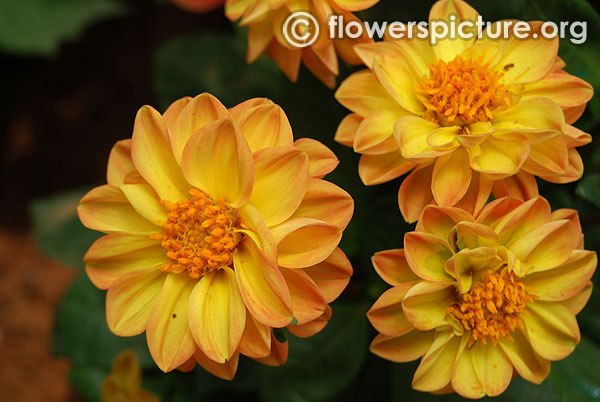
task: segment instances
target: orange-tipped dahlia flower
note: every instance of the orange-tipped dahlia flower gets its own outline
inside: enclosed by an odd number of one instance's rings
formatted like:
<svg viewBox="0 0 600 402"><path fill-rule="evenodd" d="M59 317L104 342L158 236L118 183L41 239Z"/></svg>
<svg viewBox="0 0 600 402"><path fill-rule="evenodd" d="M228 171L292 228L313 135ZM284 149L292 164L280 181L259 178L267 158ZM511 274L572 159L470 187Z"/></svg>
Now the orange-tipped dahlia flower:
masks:
<svg viewBox="0 0 600 402"><path fill-rule="evenodd" d="M86 272L96 287L107 289L106 310L108 326L118 336L133 336L145 331L150 352L158 367L165 372L175 369L190 370L196 362L215 375L229 379L234 377L240 353L269 365L283 364L287 357L287 342L278 333L284 326L297 336L309 336L323 329L332 313L328 304L337 298L348 282L353 269L344 254L337 246L353 211L353 200L346 192L322 178L337 166L337 158L327 147L312 139L293 140L291 128L282 109L267 99L252 99L228 110L214 96L203 94L192 99L185 98L173 103L162 116L150 106L143 106L136 116L132 139L117 142L109 158L106 184L90 191L80 202L78 213L84 226L108 234L94 243L85 256Z"/></svg>
<svg viewBox="0 0 600 402"><path fill-rule="evenodd" d="M562 183L576 180L582 176L583 164L575 148L591 142L591 136L571 126L582 113L593 92L588 83L563 71L565 64L558 56L558 39L519 39L513 36L493 40L488 38L441 40L434 45L428 40L417 39L416 27L413 39L404 38L371 44L356 45L355 50L368 68L353 74L340 85L335 98L353 113L344 118L336 132L336 140L360 153L359 175L367 186L392 180L412 170L399 189L399 205L404 218L410 222L416 221L425 205L432 203L445 206L458 206L475 214L482 208L492 191L497 198L506 195L527 199L537 195L536 176L551 182ZM475 21L479 14L462 0L441 0L434 4L430 13L430 21ZM533 33L539 32L540 22L529 23ZM492 26L492 33L497 32L499 22Z"/></svg>
<svg viewBox="0 0 600 402"><path fill-rule="evenodd" d="M592 290L591 278L597 263L596 253L582 249L583 239L576 210L561 209L551 213L549 202L539 197L524 201L509 196L489 203L476 218L462 209L430 205L424 209L414 232L407 233L404 238L404 249L383 251L374 255L373 264L380 276L393 287L380 296L368 313L369 320L380 333L371 343L371 351L381 357L396 362L406 362L422 358L411 383L414 389L430 392L456 392L468 398L498 395L506 389L513 376L513 370L525 379L537 384L546 378L550 370L550 361L561 360L571 353L581 338L575 316L587 302Z"/></svg>
<svg viewBox="0 0 600 402"><path fill-rule="evenodd" d="M279 67L292 82L296 82L301 62L318 78L331 89L335 86L338 73L338 54L345 62L356 65L361 64L361 60L353 50L354 45L360 43L372 43L363 29L363 34L354 40L348 37L329 39L327 22L330 16L338 15L347 23L353 21L363 25L362 21L353 14L353 12L364 10L376 4L380 0L226 0L225 9L226 16L232 21L240 20L239 25L248 27L247 63L252 63L263 53L275 61ZM301 18L307 25L302 27L306 32L298 32L299 36L306 35L311 38L317 33L316 41L307 47L299 47L291 42L284 34L284 26L286 19L295 12L308 12L314 19ZM318 33L314 23L318 23Z"/></svg>

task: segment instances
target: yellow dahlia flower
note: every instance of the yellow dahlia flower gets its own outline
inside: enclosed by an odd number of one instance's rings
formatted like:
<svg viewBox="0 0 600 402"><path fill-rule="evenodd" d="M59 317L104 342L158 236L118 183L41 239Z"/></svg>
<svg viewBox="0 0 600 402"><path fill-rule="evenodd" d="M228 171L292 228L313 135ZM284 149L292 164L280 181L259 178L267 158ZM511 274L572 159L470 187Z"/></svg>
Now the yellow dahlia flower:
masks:
<svg viewBox="0 0 600 402"><path fill-rule="evenodd" d="M393 287L380 296L368 313L369 320L380 333L371 343L371 351L381 357L396 362L406 362L422 358L411 383L414 389L430 392L456 392L468 398L498 395L506 389L513 376L513 370L526 380L538 384L549 375L551 361L563 359L571 353L581 338L575 316L587 302L592 290L591 278L597 263L596 253L582 249L583 239L576 210L561 209L551 213L550 206L545 199L538 197L525 202L511 197L505 197L487 204L477 217L457 208L430 205L424 209L414 232L407 233L404 238L404 249L383 251L374 255L373 264L380 276Z"/></svg>
<svg viewBox="0 0 600 402"><path fill-rule="evenodd" d="M106 184L90 191L80 202L78 213L84 226L108 234L94 243L85 256L86 272L96 287L107 289L106 310L108 326L118 336L131 336L146 332L149 350L158 367L165 372L178 368L188 370L198 363L217 376L229 379L234 377L240 353L267 364L283 364L287 356L287 345L274 331L286 326L297 336L310 336L324 327L332 313L328 305L340 294L348 282L352 269L346 257L337 246L353 211L353 202L348 193L321 178L334 169L339 161L327 147L312 139L294 140L288 120L280 107L265 99L252 99L228 110L214 96L203 94L192 99L184 98L172 104L163 115L149 106L142 107L136 116L132 139L117 142L109 157Z"/></svg>
<svg viewBox="0 0 600 402"><path fill-rule="evenodd" d="M445 206L458 206L475 214L482 208L492 191L496 197L510 195L526 199L538 195L534 175L558 184L573 181L581 177L584 166L575 148L591 142L591 136L571 126L582 113L593 92L588 83L563 71L564 64L558 56L558 39L519 39L515 37L493 40L486 36L482 38L442 40L431 46L430 40L403 38L391 41L389 35L384 42L356 45L355 50L368 68L353 74L340 85L335 98L353 113L344 118L336 132L336 140L360 153L359 175L366 185L374 185L394 179L412 170L399 189L399 205L404 218L410 222L416 221L425 205L432 203ZM475 21L479 14L462 0L439 0L431 9L429 21ZM540 23L531 21L532 34L540 31ZM499 22L492 26L492 32L497 32Z"/></svg>
<svg viewBox="0 0 600 402"><path fill-rule="evenodd" d="M239 25L249 27L248 36L247 63L252 63L263 53L275 61L283 72L292 82L296 82L301 62L328 87L333 88L336 83L335 79L338 74L338 64L337 53L345 62L356 65L361 64L361 60L352 49L355 44L372 42L365 33L356 39L343 38L329 39L327 21L330 16L337 15L343 18L346 23L353 21L363 24L352 12L364 10L376 4L379 0L226 0L225 7L226 16L232 21L240 20ZM287 18L293 13L299 11L308 12L315 20L302 19L307 25L307 32L299 33L300 36L305 34L312 37L312 33L318 34L314 43L307 47L302 48L294 45L284 34L284 25ZM319 27L317 32L314 25L315 21Z"/></svg>

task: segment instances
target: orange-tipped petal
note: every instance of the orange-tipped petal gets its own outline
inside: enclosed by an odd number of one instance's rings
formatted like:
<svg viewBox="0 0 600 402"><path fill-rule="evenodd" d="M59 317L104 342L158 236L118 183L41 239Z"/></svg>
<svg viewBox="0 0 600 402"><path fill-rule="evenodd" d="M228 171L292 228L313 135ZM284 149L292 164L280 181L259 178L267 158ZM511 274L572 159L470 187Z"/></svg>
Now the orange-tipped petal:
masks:
<svg viewBox="0 0 600 402"><path fill-rule="evenodd" d="M475 22L478 15L477 11L464 1L460 0L442 0L433 4L429 12L430 32L433 28L432 22L437 21L441 21L448 23L452 15L456 17L456 23L463 21ZM473 44L475 37L470 39L464 38L446 38L438 39L437 43L432 46L437 58L446 61L451 61L464 50Z"/></svg>
<svg viewBox="0 0 600 402"><path fill-rule="evenodd" d="M293 134L287 117L281 107L273 103L270 103L256 106L248 110L241 116L237 122L252 152L255 152L264 148L279 146L291 146L293 143Z"/></svg>
<svg viewBox="0 0 600 402"><path fill-rule="evenodd" d="M394 127L394 134L403 157L418 162L425 159L440 156L449 152L446 150L438 150L433 148L426 140L432 132L440 128L439 125L417 116L404 116L397 120Z"/></svg>
<svg viewBox="0 0 600 402"><path fill-rule="evenodd" d="M539 385L548 375L550 371L550 362L537 354L532 347L529 341L521 330L517 330L510 334L512 339L505 337L500 338L499 345L505 353L520 376L526 380Z"/></svg>
<svg viewBox="0 0 600 402"><path fill-rule="evenodd" d="M259 210L268 226L272 226L281 223L291 216L301 203L306 191L309 175L309 162L307 154L293 147L276 147L262 150L254 154L255 168L255 176L254 187L249 202Z"/></svg>
<svg viewBox="0 0 600 402"><path fill-rule="evenodd" d="M301 325L288 325L286 328L293 334L298 337L302 338L306 338L314 335L321 331L327 324L331 318L332 314L332 308L328 305L327 305L322 315L315 319L311 321Z"/></svg>
<svg viewBox="0 0 600 402"><path fill-rule="evenodd" d="M507 109L495 113L492 123L496 128L531 130L543 130L553 132L565 132L566 125L563 113L559 106L551 100L541 97L535 97L521 100L515 105Z"/></svg>
<svg viewBox="0 0 600 402"><path fill-rule="evenodd" d="M197 348L188 325L188 299L196 282L191 280L187 275L169 273L167 276L159 296L150 314L146 329L146 336L150 354L159 368L165 372L169 372L183 364L192 356Z"/></svg>
<svg viewBox="0 0 600 402"><path fill-rule="evenodd" d="M397 102L391 97L377 80L375 76L371 71L363 70L352 74L341 83L335 94L335 98L346 108L359 115L365 117L372 113L382 110L399 110L401 109Z"/></svg>
<svg viewBox="0 0 600 402"><path fill-rule="evenodd" d="M110 153L107 168L107 183L112 185L119 186L121 185L125 176L130 172L136 170L131 157L131 139L125 139L117 142L113 147Z"/></svg>
<svg viewBox="0 0 600 402"><path fill-rule="evenodd" d="M397 150L391 153L372 155L362 155L360 159L358 169L360 178L365 185L375 185L390 181L404 174L413 168L415 164L403 158Z"/></svg>
<svg viewBox="0 0 600 402"><path fill-rule="evenodd" d="M240 231L251 238L261 251L272 261L277 261L278 253L276 244L272 234L259 211L255 207L250 204L247 204L236 211L244 228L248 228Z"/></svg>
<svg viewBox="0 0 600 402"><path fill-rule="evenodd" d="M353 147L354 139L359 126L363 119L362 117L354 113L351 113L344 117L340 123L335 134L334 139L337 142L341 144L349 147Z"/></svg>
<svg viewBox="0 0 600 402"><path fill-rule="evenodd" d="M281 45L274 39L267 48L266 54L272 59L274 60L290 81L295 82L297 81L298 74L301 62L301 58L302 52L297 49L289 49Z"/></svg>
<svg viewBox="0 0 600 402"><path fill-rule="evenodd" d="M184 108L192 101L191 97L187 96L179 99L171 104L163 114L162 118L162 122L164 127L167 131L167 133L173 132L173 128L176 122ZM193 359L190 359L191 362Z"/></svg>
<svg viewBox="0 0 600 402"><path fill-rule="evenodd" d="M398 104L404 109L421 116L425 110L425 106L421 102L417 96L415 88L417 82L410 68L407 64L401 57L394 54L388 54L380 53L374 57L372 69L378 81Z"/></svg>
<svg viewBox="0 0 600 402"><path fill-rule="evenodd" d="M281 271L290 290L293 314L299 324L304 324L318 318L324 313L327 303L317 284L311 278L311 277L300 269L289 269L281 267Z"/></svg>
<svg viewBox="0 0 600 402"><path fill-rule="evenodd" d="M333 0L333 3L340 8L344 10L353 11L359 11L367 9L376 4L380 0Z"/></svg>
<svg viewBox="0 0 600 402"><path fill-rule="evenodd" d="M234 377L237 370L239 359L239 353L237 352L225 363L221 364L214 361L207 357L200 349L196 349L194 356L196 362L206 370L212 374L222 379L231 381Z"/></svg>
<svg viewBox="0 0 600 402"><path fill-rule="evenodd" d="M430 204L433 200L433 195L431 189L432 176L434 165L431 164L426 166L421 166L417 168L403 180L398 193L398 201L401 212L405 220L410 223L417 221L426 205Z"/></svg>
<svg viewBox="0 0 600 402"><path fill-rule="evenodd" d="M141 271L135 271L121 276L115 281L111 285L107 293L106 302L106 316L108 326L113 333L120 336L132 336L140 334L145 331L149 316L157 300L163 286L166 275L158 269L151 268Z"/></svg>
<svg viewBox="0 0 600 402"><path fill-rule="evenodd" d="M239 344L239 351L244 355L253 358L261 358L270 355L271 351L271 335L270 328L256 320L248 310L246 310L246 322L243 334Z"/></svg>
<svg viewBox="0 0 600 402"><path fill-rule="evenodd" d="M224 363L230 359L236 351L244 330L246 315L246 310L236 280L234 271L226 266L216 271L205 273L196 285L191 293L189 301L188 318L190 329L196 343L208 358L218 363Z"/></svg>
<svg viewBox="0 0 600 402"><path fill-rule="evenodd" d="M239 287L246 306L257 320L266 326L282 327L290 323L293 318L290 292L283 276L274 262L258 249L254 242L244 238L238 247L238 251L234 256L234 267Z"/></svg>
<svg viewBox="0 0 600 402"><path fill-rule="evenodd" d="M349 194L334 184L323 180L311 178L308 183L304 197L302 201L292 216L292 218L311 218L321 220L337 226L342 229L345 229L352 217L354 209L354 204L353 200Z"/></svg>
<svg viewBox="0 0 600 402"><path fill-rule="evenodd" d="M398 151L398 144L393 136L394 128L394 124L399 115L387 110L383 110L371 114L364 119L360 124L355 135L353 145L354 151L358 153L371 154L383 154Z"/></svg>
<svg viewBox="0 0 600 402"><path fill-rule="evenodd" d="M317 178L322 178L329 173L333 171L339 162L336 156L328 147L316 140L308 138L302 138L294 142L295 147L303 151L308 155L309 161L309 171L310 177Z"/></svg>
<svg viewBox="0 0 600 402"><path fill-rule="evenodd" d="M329 303L333 302L339 296L349 283L353 270L351 263L341 249L337 248L322 262L313 266L303 269L318 286L326 301Z"/></svg>
<svg viewBox="0 0 600 402"><path fill-rule="evenodd" d="M187 142L182 157L183 172L190 183L205 192L210 196L216 199L221 198L234 207L238 207L246 203L251 194L254 176L254 164L251 151L245 139L239 129L231 120L221 119L208 124L194 133Z"/></svg>
<svg viewBox="0 0 600 402"><path fill-rule="evenodd" d="M131 204L134 209L143 217L149 221L159 226L163 226L167 220L167 211L163 204L159 200L158 196L152 187L145 181L141 175L135 171L131 171L126 176L120 188Z"/></svg>
<svg viewBox="0 0 600 402"><path fill-rule="evenodd" d="M572 314L576 315L580 313L585 306L589 300L592 292L593 286L592 282L588 282L581 292L574 296L568 299L561 302L561 304L567 308Z"/></svg>
<svg viewBox="0 0 600 402"><path fill-rule="evenodd" d="M399 337L392 337L381 334L377 335L370 345L370 351L374 354L382 358L395 362L409 362L417 359L423 356L430 347L434 337L435 331L421 332L423 331L414 330Z"/></svg>
<svg viewBox="0 0 600 402"><path fill-rule="evenodd" d="M414 282L408 282L389 289L380 296L367 313L367 317L374 328L380 333L385 335L394 337L403 335L415 329L405 316L402 307L402 301L407 292L414 284Z"/></svg>
<svg viewBox="0 0 600 402"><path fill-rule="evenodd" d="M449 330L444 332L439 332L430 347L424 355L413 377L412 386L416 390L428 392L439 391L446 387L451 379L454 364L460 351L461 338L452 335Z"/></svg>
<svg viewBox="0 0 600 402"><path fill-rule="evenodd" d="M541 96L552 100L559 105L563 109L581 106L589 101L593 95L593 89L591 85L585 81L573 75L561 73L550 73L541 79L525 85L525 89L523 94L523 98Z"/></svg>
<svg viewBox="0 0 600 402"><path fill-rule="evenodd" d="M271 229L278 246L279 256L278 262L281 266L289 268L305 268L320 263L328 257L338 245L342 235L341 228L319 220L304 218L297 218L288 221Z"/></svg>
<svg viewBox="0 0 600 402"><path fill-rule="evenodd" d="M516 133L503 133L490 136L477 147L469 152L471 159L471 167L489 177L497 180L502 179L517 173L529 155L530 151L530 145L526 136Z"/></svg>
<svg viewBox="0 0 600 402"><path fill-rule="evenodd" d="M394 249L375 253L371 259L374 268L381 278L389 284L393 286L399 286L407 282L412 282L420 279L410 268L406 259L405 254L403 249Z"/></svg>
<svg viewBox="0 0 600 402"><path fill-rule="evenodd" d="M452 154L443 156L437 159L432 172L432 182L431 187L434 198L439 205L450 206L454 205L463 198L469 188L471 182L472 172L469 162L469 157L467 151L462 148L457 148Z"/></svg>
<svg viewBox="0 0 600 402"><path fill-rule="evenodd" d="M284 342L279 342L273 334L273 330L271 330L271 353L268 357L253 359L263 364L271 366L280 366L286 363L288 355L288 344L287 340Z"/></svg>
<svg viewBox="0 0 600 402"><path fill-rule="evenodd" d="M456 291L450 282L427 282L423 281L410 288L402 301L404 314L414 327L422 331L426 331L446 324L445 317L449 306L453 303L456 296Z"/></svg>
<svg viewBox="0 0 600 402"><path fill-rule="evenodd" d="M447 241L442 239L435 235L427 233L417 232L408 232L404 238L404 252L408 263L414 273L424 280L437 281L445 281L453 279L445 272L445 264L454 254Z"/></svg>
<svg viewBox="0 0 600 402"><path fill-rule="evenodd" d="M86 194L81 200L77 210L80 219L83 225L91 229L100 231L106 233L114 233L125 232L130 234L149 235L158 231L159 227L149 221L140 215L131 205L128 200L119 188L111 185L104 185L95 188Z"/></svg>
<svg viewBox="0 0 600 402"><path fill-rule="evenodd" d="M446 241L451 228L455 226L458 222L465 221L472 222L473 220L472 216L463 210L456 208L431 205L425 208L418 222L415 230L418 232L426 232L437 236Z"/></svg>
<svg viewBox="0 0 600 402"><path fill-rule="evenodd" d="M534 176L526 172L521 171L517 174L498 181L494 182L492 192L495 198L497 199L508 196L516 198L525 201L534 198L538 196L538 187Z"/></svg>
<svg viewBox="0 0 600 402"><path fill-rule="evenodd" d="M161 199L176 202L186 197L190 186L186 181L180 168L172 152L168 134L163 124L161 115L150 106L144 106L138 112L136 116L132 138L132 160L137 170L155 190Z"/></svg>

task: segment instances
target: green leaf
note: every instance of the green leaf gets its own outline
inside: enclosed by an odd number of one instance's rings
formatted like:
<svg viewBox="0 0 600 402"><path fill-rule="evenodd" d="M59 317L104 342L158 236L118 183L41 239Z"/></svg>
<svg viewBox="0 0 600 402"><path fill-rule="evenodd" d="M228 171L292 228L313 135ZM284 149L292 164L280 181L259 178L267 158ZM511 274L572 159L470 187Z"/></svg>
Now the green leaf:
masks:
<svg viewBox="0 0 600 402"><path fill-rule="evenodd" d="M88 190L74 190L55 195L48 198L36 200L32 202L29 209L33 225L33 230L36 241L42 252L70 266L83 267L83 256L93 242L100 237L99 233L87 229L81 224L76 211L79 201Z"/></svg>
<svg viewBox="0 0 600 402"><path fill-rule="evenodd" d="M288 401L292 402L309 401L322 401L329 400L345 388L355 377L358 373L367 353L367 325L365 317L365 308L356 304L347 304L337 303L332 306L333 312L333 317L323 331L313 337L301 339L288 334L289 348L289 355L287 363L281 367L265 368L261 389L261 396L266 401L273 402Z"/></svg>
<svg viewBox="0 0 600 402"><path fill-rule="evenodd" d="M598 368L598 362L600 362L600 348L590 340L582 338L581 342L570 356L561 361L552 363L552 370L549 378L553 385L558 391L561 402L585 402L600 401L600 371Z"/></svg>
<svg viewBox="0 0 600 402"><path fill-rule="evenodd" d="M155 82L160 104L164 108L174 101L184 96L194 96L203 92L209 92L218 98L225 106L229 107L253 97L273 97L278 93L283 76L275 64L264 56L251 65L247 65L245 59L246 43L242 36L236 37L232 34L199 34L175 38L162 45L158 51L155 62Z"/></svg>
<svg viewBox="0 0 600 402"><path fill-rule="evenodd" d="M600 174L595 173L585 176L578 184L576 188L576 194L580 197L596 206L596 207L600 208Z"/></svg>
<svg viewBox="0 0 600 402"><path fill-rule="evenodd" d="M69 379L74 389L89 402L100 402L101 391L104 380L110 371L108 368L93 366L73 366L69 375Z"/></svg>
<svg viewBox="0 0 600 402"><path fill-rule="evenodd" d="M146 339L144 335L126 338L117 336L111 333L107 327L105 315L105 292L97 289L85 275L81 275L71 286L60 304L56 313L53 344L54 354L70 359L75 366L92 366L111 367L113 360L123 349L130 348L134 350L140 359L140 365L144 368L156 367L147 350Z"/></svg>
<svg viewBox="0 0 600 402"><path fill-rule="evenodd" d="M7 52L28 55L34 55L49 56L56 53L63 41L75 38L85 27L95 21L119 15L125 11L121 3L111 0L0 0L0 47Z"/></svg>

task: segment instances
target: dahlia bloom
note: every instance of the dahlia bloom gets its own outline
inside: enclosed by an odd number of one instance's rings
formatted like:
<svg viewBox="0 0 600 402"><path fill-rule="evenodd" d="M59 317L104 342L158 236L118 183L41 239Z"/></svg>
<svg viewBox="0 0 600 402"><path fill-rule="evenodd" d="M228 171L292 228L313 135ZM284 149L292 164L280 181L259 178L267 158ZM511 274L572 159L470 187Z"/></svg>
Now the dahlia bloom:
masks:
<svg viewBox="0 0 600 402"><path fill-rule="evenodd" d="M410 171L399 190L399 205L404 218L410 222L416 221L425 205L458 206L475 214L482 208L492 191L497 198L507 195L528 199L538 194L534 175L554 183L575 181L582 176L583 165L576 148L591 142L591 136L570 125L580 117L593 92L590 84L563 71L565 64L557 55L559 39L519 39L513 36L494 40L484 34L483 38L442 40L431 46L429 40L402 38L393 41L388 34L384 42L356 45L355 50L368 68L353 74L341 84L336 94L336 99L353 113L344 118L336 133L336 140L360 153L359 175L367 186L392 180ZM429 20L474 21L479 14L462 0L440 0L431 8ZM533 34L539 32L541 22L529 22ZM497 32L501 22L492 25L491 33Z"/></svg>
<svg viewBox="0 0 600 402"><path fill-rule="evenodd" d="M539 197L527 201L505 196L485 206L477 217L457 208L430 205L424 209L414 232L407 233L404 238L404 249L383 251L374 255L372 261L377 272L392 288L383 293L368 312L369 321L380 332L371 344L371 352L393 362L406 362L422 358L411 383L414 389L430 392L456 392L467 398L499 395L507 388L513 376L513 370L526 380L538 384L549 375L551 361L563 359L571 353L581 339L575 316L587 302L592 290L591 278L597 265L596 253L582 249L583 239L576 210L561 209L552 213L546 200Z"/></svg>
<svg viewBox="0 0 600 402"><path fill-rule="evenodd" d="M171 2L180 8L186 11L196 13L205 13L213 10L221 6L225 3L225 0L171 0Z"/></svg>
<svg viewBox="0 0 600 402"><path fill-rule="evenodd" d="M310 336L323 328L332 314L328 304L338 296L347 284L352 271L349 261L337 246L353 211L353 201L348 193L321 178L334 169L339 161L327 147L312 139L293 140L291 128L282 109L267 99L251 99L228 110L213 96L205 93L193 98L183 98L172 104L163 115L149 106L142 107L136 116L132 139L118 142L110 154L107 171L107 184L96 188L83 197L78 208L79 216L85 227L107 233L92 245L85 257L86 271L91 281L100 289L108 289L106 303L107 324L112 332L120 336L133 336L145 331L150 352L158 367L165 372L175 369L190 370L196 362L215 375L229 379L234 377L240 353L266 364L283 364L287 356L287 344L278 333L284 326L297 336Z"/></svg>
<svg viewBox="0 0 600 402"><path fill-rule="evenodd" d="M332 15L337 15L343 18L346 23L353 21L363 24L352 12L364 10L376 4L379 0L278 0L274 1L260 0L226 0L225 7L226 16L232 21L240 20L239 26L249 26L248 37L247 62L252 63L263 53L275 61L283 72L292 82L296 82L301 62L320 80L331 89L336 85L335 79L338 74L338 54L345 62L356 65L361 64L361 60L353 50L355 44L372 42L365 33L356 39L343 38L331 40L328 36L327 20ZM319 24L319 34L316 41L308 47L300 48L290 43L283 34L284 22L291 14L298 11L309 12ZM310 29L315 29L311 24Z"/></svg>

